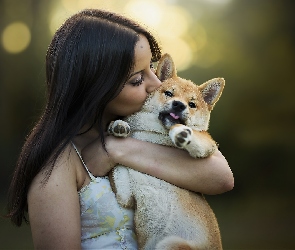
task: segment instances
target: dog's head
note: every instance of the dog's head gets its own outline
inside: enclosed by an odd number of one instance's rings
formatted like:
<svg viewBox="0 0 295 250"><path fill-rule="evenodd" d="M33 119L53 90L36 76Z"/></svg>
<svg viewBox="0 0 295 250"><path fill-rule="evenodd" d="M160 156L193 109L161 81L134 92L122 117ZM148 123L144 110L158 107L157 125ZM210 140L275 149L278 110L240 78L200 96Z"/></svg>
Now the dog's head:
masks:
<svg viewBox="0 0 295 250"><path fill-rule="evenodd" d="M200 131L207 130L209 125L210 113L216 103L221 95L225 84L224 78L215 78L208 81L199 86L189 80L183 79L177 76L173 60L169 54L165 54L159 61L156 73L158 77L162 82L161 86L149 95L149 96L143 107L143 112L148 112L155 113L163 124L167 129L176 124L182 124Z"/></svg>

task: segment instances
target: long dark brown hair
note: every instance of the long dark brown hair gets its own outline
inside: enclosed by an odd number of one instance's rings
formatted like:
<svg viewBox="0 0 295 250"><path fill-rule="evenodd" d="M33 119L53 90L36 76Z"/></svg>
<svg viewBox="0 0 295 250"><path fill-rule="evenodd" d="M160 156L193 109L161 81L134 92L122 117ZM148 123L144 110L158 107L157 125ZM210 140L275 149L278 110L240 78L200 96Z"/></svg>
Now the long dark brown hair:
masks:
<svg viewBox="0 0 295 250"><path fill-rule="evenodd" d="M117 14L101 10L87 9L72 16L57 30L49 46L46 56L46 71L47 97L45 109L39 120L29 134L26 139L19 157L11 183L9 192L8 209L8 216L15 225L20 226L23 220L27 221L26 217L27 205L27 195L30 184L36 175L49 163L50 167L46 177L49 178L56 160L66 146L81 129L86 124L95 124L98 128L101 140L104 146L102 118L106 105L119 94L124 83L128 78L134 66L134 50L140 34L144 35L149 41L153 61L158 61L161 56L161 51L155 38L144 28L135 22Z"/></svg>

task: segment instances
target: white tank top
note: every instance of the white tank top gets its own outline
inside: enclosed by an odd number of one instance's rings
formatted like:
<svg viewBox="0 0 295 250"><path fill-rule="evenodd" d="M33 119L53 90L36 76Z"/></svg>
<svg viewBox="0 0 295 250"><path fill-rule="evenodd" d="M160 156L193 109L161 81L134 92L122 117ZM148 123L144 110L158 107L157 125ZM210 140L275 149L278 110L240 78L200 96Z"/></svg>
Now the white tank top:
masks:
<svg viewBox="0 0 295 250"><path fill-rule="evenodd" d="M82 163L89 175L91 180L89 184L85 186L78 192L80 201L81 227L81 243L82 249L86 249L90 248L95 249L130 249L134 250L137 249L137 243L133 225L134 211L131 209L127 209L120 206L117 201L115 195L112 191L108 177L94 177L88 169L74 143L73 146L77 153Z"/></svg>

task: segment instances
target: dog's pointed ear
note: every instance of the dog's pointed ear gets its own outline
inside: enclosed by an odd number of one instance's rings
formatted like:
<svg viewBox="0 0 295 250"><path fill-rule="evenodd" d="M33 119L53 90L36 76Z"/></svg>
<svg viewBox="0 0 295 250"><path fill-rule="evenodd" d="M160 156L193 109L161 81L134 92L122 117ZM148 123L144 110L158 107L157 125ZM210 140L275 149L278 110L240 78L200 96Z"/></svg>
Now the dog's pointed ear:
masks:
<svg viewBox="0 0 295 250"><path fill-rule="evenodd" d="M201 92L204 100L208 105L209 110L212 110L215 104L219 99L221 95L225 85L225 80L222 78L215 78L206 82L199 86L199 89Z"/></svg>
<svg viewBox="0 0 295 250"><path fill-rule="evenodd" d="M160 81L162 82L166 80L175 76L176 76L176 70L172 57L168 54L164 54L160 59L157 67L156 74Z"/></svg>

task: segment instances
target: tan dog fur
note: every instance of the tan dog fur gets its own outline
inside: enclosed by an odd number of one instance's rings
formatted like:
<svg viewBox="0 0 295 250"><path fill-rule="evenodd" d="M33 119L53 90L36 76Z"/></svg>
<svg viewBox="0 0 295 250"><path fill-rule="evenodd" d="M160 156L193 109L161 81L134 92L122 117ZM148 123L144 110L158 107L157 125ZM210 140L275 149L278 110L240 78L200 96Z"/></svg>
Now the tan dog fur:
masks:
<svg viewBox="0 0 295 250"><path fill-rule="evenodd" d="M135 228L138 240L139 249L222 249L220 233L216 218L212 210L202 195L175 186L159 179L123 166L116 166L111 173L110 179L118 201L123 207L130 207L135 209ZM176 75L176 70L172 58L166 53L160 60L157 69L157 75L163 83L159 88L149 95L145 103L140 111L128 117L124 121L118 120L110 124L108 131L116 136L126 137L130 133L131 137L159 144L178 147L188 151L192 157L206 157L211 155L217 148L216 144L207 131L209 125L210 113L221 94L225 83L222 78L215 78L199 86Z"/></svg>

